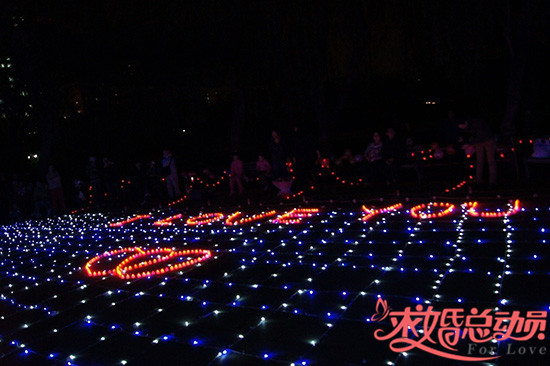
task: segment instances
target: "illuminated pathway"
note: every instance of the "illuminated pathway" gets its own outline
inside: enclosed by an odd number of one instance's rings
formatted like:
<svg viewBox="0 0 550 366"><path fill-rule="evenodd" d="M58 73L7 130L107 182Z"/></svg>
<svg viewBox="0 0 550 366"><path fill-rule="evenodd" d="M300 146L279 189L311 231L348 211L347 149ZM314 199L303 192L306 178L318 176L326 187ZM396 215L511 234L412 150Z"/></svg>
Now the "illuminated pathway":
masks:
<svg viewBox="0 0 550 366"><path fill-rule="evenodd" d="M38 222L32 221L3 227L0 233L0 364L120 365L293 364L395 364L411 365L446 361L419 349L395 354L385 342L374 339L375 329L392 330L388 320L378 323L371 320L379 298L386 300L394 311L419 305L437 308L469 308L530 311L550 310L550 210L539 202L482 201L475 203L456 200L441 202L394 202L369 205L283 206L267 208L189 212L174 210L124 217L84 214ZM516 363L520 356L505 354L506 341L495 343L501 358L487 364ZM522 362L537 364L549 355L523 356ZM524 344L548 347L548 339Z"/></svg>

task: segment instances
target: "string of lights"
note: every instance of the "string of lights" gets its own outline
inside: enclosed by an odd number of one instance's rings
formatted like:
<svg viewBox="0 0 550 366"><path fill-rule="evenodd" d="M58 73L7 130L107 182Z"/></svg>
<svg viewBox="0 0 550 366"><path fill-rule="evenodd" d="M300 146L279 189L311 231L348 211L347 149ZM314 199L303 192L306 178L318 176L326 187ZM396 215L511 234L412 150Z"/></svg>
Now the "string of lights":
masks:
<svg viewBox="0 0 550 366"><path fill-rule="evenodd" d="M397 362L396 355L382 350L380 344L359 346L358 340L345 335L372 331L374 326L369 320L376 300L382 296L395 306L412 302L439 306L475 304L504 308L514 305L549 310L549 305L543 296L527 301L512 291L502 292L519 274L531 276L533 282L550 273L542 266L548 255L546 220L550 214L546 207L529 210L514 201L499 217L480 213L500 212L496 203L480 202L475 206L480 215L471 215L472 205L466 202L445 215L437 215L449 208L450 202L427 203L415 210L420 219L412 215L413 203L408 210L396 204L385 207L354 210L319 208L299 208L282 213L274 220L275 210L247 214L235 213L203 225L189 225L180 217L177 225L155 225L159 216L171 218L175 214L161 211L149 217L111 226L128 218L117 220L102 214L73 215L42 221L30 221L3 227L0 243L2 255L0 270L6 276L0 288L0 299L8 308L0 319L0 335L6 347L3 358L8 364L31 359L69 364L86 364L98 359L102 349L117 349L102 356L100 363L144 363L148 354L173 358L175 350L159 355L162 348L173 344L183 354L199 349L206 363L216 360L267 360L299 365L326 360L326 352L334 342L355 347L339 356L348 363L360 363L373 357L367 350L376 347L381 350L378 356L387 362ZM480 287L500 291L494 300L477 300L454 283L475 275ZM518 253L512 235L516 230L529 231L536 242ZM212 254L201 263L193 263L167 271L169 267L205 256L205 249ZM505 241L504 254L483 249L496 246ZM515 254L529 259L514 269ZM282 326L288 328L284 342L276 337ZM482 250L486 258L480 262L473 250ZM232 319L242 319L241 325L231 329ZM79 334L80 344L68 341ZM127 343L137 348L115 347Z"/></svg>

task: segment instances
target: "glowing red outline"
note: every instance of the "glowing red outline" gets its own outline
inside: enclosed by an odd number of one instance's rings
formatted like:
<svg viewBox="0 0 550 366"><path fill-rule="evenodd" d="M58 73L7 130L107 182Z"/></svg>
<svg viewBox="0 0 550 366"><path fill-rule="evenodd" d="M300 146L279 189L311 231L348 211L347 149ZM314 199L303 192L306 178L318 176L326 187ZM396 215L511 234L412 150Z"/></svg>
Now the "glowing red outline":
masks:
<svg viewBox="0 0 550 366"><path fill-rule="evenodd" d="M417 219L433 219L445 216L451 214L455 208L454 204L442 202L431 202L427 204L423 203L413 207L410 211L411 216ZM417 213L417 211L423 210L430 205L436 207L446 207L445 210L441 211L437 213L422 213L424 212Z"/></svg>
<svg viewBox="0 0 550 366"><path fill-rule="evenodd" d="M234 220L238 217L242 215L243 214L239 211L232 214L225 220L225 225L233 226L245 224L254 221L260 220L266 217L272 216L276 214L276 210L272 210L270 211L254 215L247 217L245 217L235 221Z"/></svg>
<svg viewBox="0 0 550 366"><path fill-rule="evenodd" d="M89 277L94 277L110 275L114 275L122 279L136 279L158 275L163 275L203 261L211 257L211 253L209 250L195 249L190 249L175 251L171 248L160 248L145 250L138 247L129 247L105 252L90 259L83 268ZM92 270L92 265L100 259L111 256L131 252L137 252L122 260L115 268L110 270L96 271ZM152 271L146 271L129 274L127 272L145 267L169 260L169 259L185 255L193 255L199 253L199 257ZM129 264L137 259L155 254L164 254L163 256L134 264Z"/></svg>
<svg viewBox="0 0 550 366"><path fill-rule="evenodd" d="M113 268L112 270L94 271L91 268L94 263L103 258L123 253L136 252L143 253L142 249L138 247L131 247L125 248L115 250L107 251L92 258L85 264L84 269L88 276L92 277L105 276L111 274L115 274L115 270Z"/></svg>
<svg viewBox="0 0 550 366"><path fill-rule="evenodd" d="M172 225L172 221L179 219L181 219L182 215L183 214L178 214L162 219L154 222L153 225L158 226L165 226Z"/></svg>
<svg viewBox="0 0 550 366"><path fill-rule="evenodd" d="M496 211L490 212L486 211L482 212L478 212L476 209L478 205L478 201L468 202L464 203L464 206L469 208L467 212L470 216L476 217L491 218L498 218L506 216L512 215L520 211L521 207L520 206L520 201L516 198L512 207L507 211L502 211L500 212Z"/></svg>
<svg viewBox="0 0 550 366"><path fill-rule="evenodd" d="M312 217L314 213L318 213L320 209L314 208L297 208L299 209L294 209L283 214L272 220L273 223L278 224L296 224L301 222L303 218Z"/></svg>
<svg viewBox="0 0 550 366"><path fill-rule="evenodd" d="M207 224L223 219L224 215L223 213L207 213L189 218L186 222L187 226L188 225L194 226Z"/></svg>
<svg viewBox="0 0 550 366"><path fill-rule="evenodd" d="M362 208L366 215L361 218L362 221L367 221L374 216L385 213L397 210L403 207L402 203L399 203L379 209L370 209L363 205Z"/></svg>
<svg viewBox="0 0 550 366"><path fill-rule="evenodd" d="M129 223L143 219L149 218L151 216L148 214L144 214L146 215L138 215L133 217L129 219L124 220L117 222L111 223L110 222L109 227L121 227Z"/></svg>
<svg viewBox="0 0 550 366"><path fill-rule="evenodd" d="M211 257L211 252L208 250L195 249L175 251L169 248L160 248L158 249L153 249L140 253L131 256L122 261L115 269L116 275L122 279L139 279L144 277L148 277L156 275L163 275L170 272L177 271L183 268L203 261ZM203 254L200 257L159 269L152 271L145 271L129 274L127 272L145 267L162 262L166 261L172 258L190 254ZM163 252L168 252L168 254L157 259L149 260L145 262L141 262L135 265L127 265L131 262L139 258L154 254L162 253Z"/></svg>

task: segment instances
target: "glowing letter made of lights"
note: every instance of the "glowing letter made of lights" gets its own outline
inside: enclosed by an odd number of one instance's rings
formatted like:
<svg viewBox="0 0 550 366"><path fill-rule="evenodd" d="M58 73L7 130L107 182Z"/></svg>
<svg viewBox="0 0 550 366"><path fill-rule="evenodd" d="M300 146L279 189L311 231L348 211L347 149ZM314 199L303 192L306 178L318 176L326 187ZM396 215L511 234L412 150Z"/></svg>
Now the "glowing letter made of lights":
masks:
<svg viewBox="0 0 550 366"><path fill-rule="evenodd" d="M233 226L236 225L240 225L248 223L253 221L257 221L267 217L274 216L276 213L275 209L270 211L261 213L246 217L245 217L238 219L242 214L240 213L242 212L236 212L230 215L225 221L225 225Z"/></svg>
<svg viewBox="0 0 550 366"><path fill-rule="evenodd" d="M182 214L177 214L164 219L159 220L155 222L154 223L155 226L165 226L172 225L172 221L177 220L182 218Z"/></svg>
<svg viewBox="0 0 550 366"><path fill-rule="evenodd" d="M132 217L132 218L109 224L109 227L121 227L129 223L143 219L149 218L151 216L147 214L145 215L139 215Z"/></svg>
<svg viewBox="0 0 550 366"><path fill-rule="evenodd" d="M310 217L319 212L319 209L315 208L297 208L299 209L294 209L283 214L274 219L273 218L273 223L278 224L296 224L301 222L303 217L304 218Z"/></svg>
<svg viewBox="0 0 550 366"><path fill-rule="evenodd" d="M390 206L378 209L370 209L363 205L362 209L365 214L361 219L363 221L367 221L369 220L376 215L386 213L397 210L403 207L402 203L398 203Z"/></svg>
<svg viewBox="0 0 550 366"><path fill-rule="evenodd" d="M417 219L434 219L449 215L454 211L455 207L454 205L450 203L437 202L433 202L428 204L420 204L413 207L410 211L411 216ZM436 212L430 212L428 213L422 212L430 207L443 208L443 210Z"/></svg>
<svg viewBox="0 0 550 366"><path fill-rule="evenodd" d="M208 213L200 215L189 218L186 222L186 224L192 226L208 224L213 222L218 221L224 218L224 214L222 213Z"/></svg>
<svg viewBox="0 0 550 366"><path fill-rule="evenodd" d="M463 205L470 208L467 211L469 215L474 217L491 218L496 218L513 215L520 211L520 203L518 199L516 199L513 204L514 205L510 204L510 208L506 211L492 211L494 212L485 211L479 212L477 211L478 203L477 201L471 202L467 202Z"/></svg>

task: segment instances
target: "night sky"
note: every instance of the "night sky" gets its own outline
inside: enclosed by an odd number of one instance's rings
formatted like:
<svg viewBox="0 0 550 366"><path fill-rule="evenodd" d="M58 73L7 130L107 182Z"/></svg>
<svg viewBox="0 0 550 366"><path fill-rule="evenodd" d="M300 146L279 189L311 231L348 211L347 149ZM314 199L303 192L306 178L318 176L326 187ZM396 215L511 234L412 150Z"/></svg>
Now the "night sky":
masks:
<svg viewBox="0 0 550 366"><path fill-rule="evenodd" d="M12 67L0 69L3 164L11 169L23 170L44 167L51 161L61 166L84 165L88 155L104 156L128 164L136 160L158 158L163 147L172 149L181 162L192 168L225 163L231 151L238 151L247 159L254 159L257 153L265 151L272 128L287 133L296 124L309 132L318 149L335 154L348 147L362 152L372 131L411 123L421 144L437 140L434 128L450 107L464 113L473 106L480 107L496 131L516 136L535 136L543 133L550 113L547 103L549 79L545 65L549 64L549 8L543 0L463 2L402 1L293 2L271 1L168 1L160 3L148 1L46 1L9 1L2 6L2 32L5 36L0 48L0 57ZM26 156L37 152L40 159L29 166Z"/></svg>

